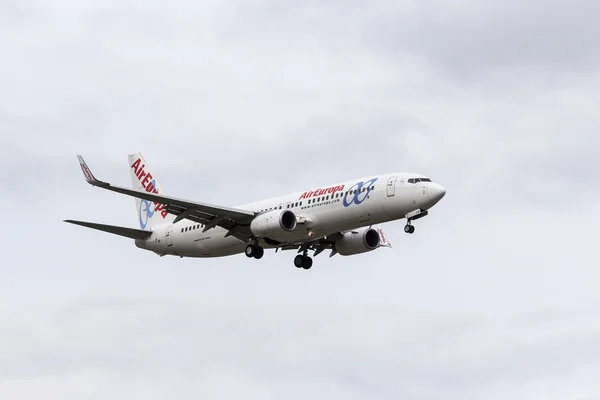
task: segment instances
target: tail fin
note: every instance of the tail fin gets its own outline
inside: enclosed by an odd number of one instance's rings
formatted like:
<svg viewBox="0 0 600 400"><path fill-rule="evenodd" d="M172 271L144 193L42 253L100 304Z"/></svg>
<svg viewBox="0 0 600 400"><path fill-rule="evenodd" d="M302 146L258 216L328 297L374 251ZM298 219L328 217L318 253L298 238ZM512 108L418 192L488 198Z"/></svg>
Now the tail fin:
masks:
<svg viewBox="0 0 600 400"><path fill-rule="evenodd" d="M135 190L150 192L163 195L166 194L156 177L150 170L141 153L135 153L128 156L130 172L133 186ZM168 223L172 223L175 216L167 212L164 205L137 198L136 199L136 208L141 229L150 231L153 226L162 225Z"/></svg>

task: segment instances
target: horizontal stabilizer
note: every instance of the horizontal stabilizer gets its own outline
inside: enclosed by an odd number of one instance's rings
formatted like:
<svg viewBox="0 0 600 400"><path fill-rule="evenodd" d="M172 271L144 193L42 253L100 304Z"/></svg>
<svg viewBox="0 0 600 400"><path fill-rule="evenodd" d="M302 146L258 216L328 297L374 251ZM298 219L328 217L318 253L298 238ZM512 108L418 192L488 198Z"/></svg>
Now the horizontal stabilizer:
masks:
<svg viewBox="0 0 600 400"><path fill-rule="evenodd" d="M127 237L133 239L144 239L150 236L153 232L123 227L114 226L81 221L69 220L65 220L65 222L86 227L110 233L121 236Z"/></svg>

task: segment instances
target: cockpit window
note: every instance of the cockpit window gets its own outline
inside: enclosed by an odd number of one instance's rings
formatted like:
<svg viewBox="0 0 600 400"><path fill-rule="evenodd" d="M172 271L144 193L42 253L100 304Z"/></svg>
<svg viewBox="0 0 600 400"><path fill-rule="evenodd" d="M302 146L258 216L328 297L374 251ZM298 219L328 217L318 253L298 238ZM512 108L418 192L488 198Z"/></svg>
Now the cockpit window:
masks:
<svg viewBox="0 0 600 400"><path fill-rule="evenodd" d="M430 182L432 181L428 178L410 178L409 180L408 178L408 183L413 183L426 182Z"/></svg>

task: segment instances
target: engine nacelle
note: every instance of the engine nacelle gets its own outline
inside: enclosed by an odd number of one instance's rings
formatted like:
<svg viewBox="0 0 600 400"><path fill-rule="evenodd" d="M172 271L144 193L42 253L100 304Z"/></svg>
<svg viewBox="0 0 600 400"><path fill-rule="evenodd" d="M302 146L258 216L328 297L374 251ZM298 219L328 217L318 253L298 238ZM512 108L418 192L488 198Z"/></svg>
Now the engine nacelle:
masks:
<svg viewBox="0 0 600 400"><path fill-rule="evenodd" d="M258 237L276 239L280 238L289 232L292 232L297 226L296 216L291 210L273 210L257 216L251 223L250 226L252 233Z"/></svg>
<svg viewBox="0 0 600 400"><path fill-rule="evenodd" d="M344 233L342 237L335 242L335 249L339 254L344 256L349 255L353 255L371 251L379 247L381 241L379 233L376 229L370 228L361 228L353 231Z"/></svg>

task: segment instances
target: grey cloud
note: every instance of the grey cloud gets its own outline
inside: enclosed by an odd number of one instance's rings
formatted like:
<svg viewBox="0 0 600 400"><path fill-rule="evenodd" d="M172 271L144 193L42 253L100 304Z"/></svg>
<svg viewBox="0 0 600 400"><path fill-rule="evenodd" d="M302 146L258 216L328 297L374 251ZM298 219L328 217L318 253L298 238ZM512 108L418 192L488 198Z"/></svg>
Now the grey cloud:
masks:
<svg viewBox="0 0 600 400"><path fill-rule="evenodd" d="M256 396L299 398L317 390L329 391L334 398L391 398L401 395L407 398L464 398L462 388L475 381L479 383L466 398L480 398L492 393L499 381L518 386L533 379L568 373L575 368L598 369L596 354L585 349L598 348L596 314L585 314L587 322L562 332L547 331L546 323L560 323L556 316L524 327L508 319L490 320L460 314L452 317L405 315L392 307L386 310L365 308L361 314L348 309L335 312L308 313L294 310L284 314L272 312L267 318L261 309L243 307L243 316L236 310L219 307L215 310L200 309L198 304L175 302L164 299L158 302L121 299L97 299L91 304L81 303L40 325L23 324L19 338L2 335L4 340L22 344L6 353L0 366L5 377L22 376L22 371L35 371L31 378L51 374L55 381L69 382L70 376L86 372L87 377L103 377L114 383L103 391L118 397L121 390L139 390L137 379L120 381L119 376L144 376L147 389L159 396L165 395L165 385L189 386L212 398L221 398L235 388L242 390L246 385L257 390ZM203 389L210 381L214 392L208 393ZM41 389L49 384L38 381Z"/></svg>
<svg viewBox="0 0 600 400"><path fill-rule="evenodd" d="M598 236L595 175L598 81L591 71L597 55L587 42L571 47L575 38L597 34L583 14L593 17L594 4L562 11L553 1L544 7L537 1L497 5L486 2L447 5L434 2L209 2L172 5L166 2L88 2L71 3L35 2L6 3L19 13L1 12L0 38L3 54L0 78L0 198L4 221L0 241L4 259L0 264L0 396L16 398L116 397L139 398L287 398L294 397L443 399L570 398L598 393L598 298L595 241ZM417 235L404 235L401 222L382 226L395 247L349 258L319 256L307 275L292 268L290 252L269 253L259 263L242 256L208 260L168 258L137 250L132 242L61 223L67 217L137 227L132 199L85 185L74 155L81 152L99 178L127 186L126 154L140 150L171 195L219 204L232 205L354 177L390 171L424 172L449 188L445 200L417 225ZM522 34L532 27L545 34L562 21L572 30L551 51L537 38ZM532 25L527 20L541 9L545 14ZM513 21L514 29L500 34L504 22ZM554 77L539 76L540 64ZM471 58L455 58L462 51L474 54ZM525 308L547 312L523 314Z"/></svg>
<svg viewBox="0 0 600 400"><path fill-rule="evenodd" d="M384 51L410 52L424 57L439 68L465 80L470 80L474 77L493 75L497 70L508 69L516 72L523 68L532 68L540 74L554 76L560 72L592 72L600 59L595 43L600 37L600 31L594 17L600 12L597 2L585 0L566 3L562 1L495 2L491 1L470 2L466 1L450 3L432 0L407 2L395 13L387 17L387 22L375 28L374 34L370 35L370 43Z"/></svg>

